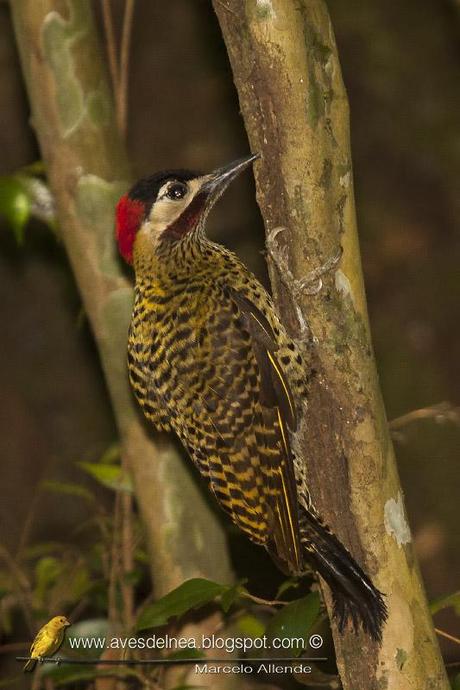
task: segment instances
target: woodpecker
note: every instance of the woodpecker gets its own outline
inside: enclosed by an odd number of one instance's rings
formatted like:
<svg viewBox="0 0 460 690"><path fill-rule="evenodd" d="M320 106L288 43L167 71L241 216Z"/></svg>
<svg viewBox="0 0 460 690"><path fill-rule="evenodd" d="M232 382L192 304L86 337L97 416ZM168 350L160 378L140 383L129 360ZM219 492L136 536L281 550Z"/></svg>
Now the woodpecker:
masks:
<svg viewBox="0 0 460 690"><path fill-rule="evenodd" d="M133 391L146 416L158 430L176 432L221 507L252 542L264 546L283 573L303 575L310 564L331 588L338 628L343 631L348 621L355 631L360 627L378 642L388 613L382 594L317 513L311 502L303 468L292 453L290 435L296 430L301 401L308 395L305 362L295 342L289 337L266 290L231 251L209 240L204 230L209 212L230 183L259 156L254 154L208 174L182 170L167 170L139 180L118 202L116 210L116 231L120 253L135 270L135 299L128 339L128 370Z"/></svg>

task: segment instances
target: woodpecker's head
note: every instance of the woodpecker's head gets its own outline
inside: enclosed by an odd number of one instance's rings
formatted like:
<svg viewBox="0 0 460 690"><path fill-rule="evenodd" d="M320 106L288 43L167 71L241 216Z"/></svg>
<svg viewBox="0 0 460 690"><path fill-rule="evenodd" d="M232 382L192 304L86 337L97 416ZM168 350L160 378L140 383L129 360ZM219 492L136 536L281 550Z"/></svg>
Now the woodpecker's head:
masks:
<svg viewBox="0 0 460 690"><path fill-rule="evenodd" d="M205 174L183 170L173 170L160 172L140 180L119 200L116 210L116 231L119 250L126 261L131 264L137 248L142 246L154 251L157 247L179 242L193 231L204 227L204 222L209 211L235 177L259 157L259 153L236 161L209 174Z"/></svg>

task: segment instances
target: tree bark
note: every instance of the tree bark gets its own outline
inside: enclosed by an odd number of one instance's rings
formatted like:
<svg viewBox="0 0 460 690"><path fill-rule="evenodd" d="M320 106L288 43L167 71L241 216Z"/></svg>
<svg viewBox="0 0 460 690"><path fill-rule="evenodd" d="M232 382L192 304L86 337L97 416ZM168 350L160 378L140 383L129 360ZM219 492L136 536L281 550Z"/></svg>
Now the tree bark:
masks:
<svg viewBox="0 0 460 690"><path fill-rule="evenodd" d="M252 151L263 154L256 168L257 196L266 227L270 274L275 300L291 334L310 350L311 370L310 396L294 446L308 465L313 502L386 596L389 614L381 647L364 635L340 634L332 622L339 671L345 690L443 690L449 687L416 561L373 357L357 235L350 150L348 104L327 8L321 0L235 0L231 3L213 0L226 44ZM319 284L317 268L326 266L317 295L308 295L307 287ZM330 261L342 247L343 253L339 262ZM326 591L328 609L332 603Z"/></svg>
<svg viewBox="0 0 460 690"><path fill-rule="evenodd" d="M117 127L102 54L88 0L14 0L11 4L16 36L32 110L32 120L47 169L48 178L57 204L60 230L97 343L114 410L124 454L133 477L136 495L145 526L151 558L151 569L157 596L161 596L190 577L200 576L230 583L232 577L223 529L175 448L170 442L148 434L129 389L126 367L126 339L132 304L132 281L125 277L117 253L113 232L115 203L128 186L129 171L126 156Z"/></svg>

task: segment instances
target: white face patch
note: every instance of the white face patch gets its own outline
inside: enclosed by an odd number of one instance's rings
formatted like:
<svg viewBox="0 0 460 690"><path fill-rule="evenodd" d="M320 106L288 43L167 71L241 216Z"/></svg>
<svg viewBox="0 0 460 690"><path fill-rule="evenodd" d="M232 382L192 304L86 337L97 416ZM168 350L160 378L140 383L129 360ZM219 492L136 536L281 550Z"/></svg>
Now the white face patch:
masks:
<svg viewBox="0 0 460 690"><path fill-rule="evenodd" d="M189 205L201 187L203 183L208 176L204 176L183 182L179 180L169 180L160 189L156 201L153 205L150 213L149 222L149 229L155 233L161 233L169 226L176 221Z"/></svg>

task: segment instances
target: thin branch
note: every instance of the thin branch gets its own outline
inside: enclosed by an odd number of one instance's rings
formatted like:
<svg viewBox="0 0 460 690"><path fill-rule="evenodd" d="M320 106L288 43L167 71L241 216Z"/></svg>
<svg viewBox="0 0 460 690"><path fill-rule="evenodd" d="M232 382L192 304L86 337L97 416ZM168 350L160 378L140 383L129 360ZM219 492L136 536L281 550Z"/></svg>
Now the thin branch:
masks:
<svg viewBox="0 0 460 690"><path fill-rule="evenodd" d="M122 137L126 137L128 104L128 90L129 68L130 52L132 29L134 6L134 0L126 0L123 21L121 42L120 55L119 81L118 85L117 102L117 116L119 129Z"/></svg>
<svg viewBox="0 0 460 690"><path fill-rule="evenodd" d="M121 589L124 613L124 621L125 629L130 629L133 623L134 601L134 595L133 586L128 580L127 576L132 572L134 564L133 551L132 507L132 496L128 493L124 492L121 497L121 567L122 565Z"/></svg>
<svg viewBox="0 0 460 690"><path fill-rule="evenodd" d="M460 645L460 639L438 628L435 628L435 632L439 635L455 643Z"/></svg>
<svg viewBox="0 0 460 690"><path fill-rule="evenodd" d="M216 635L223 630L228 628L240 618L246 615L247 611L244 609L238 609L232 613L226 618L220 619L212 630L212 634Z"/></svg>
<svg viewBox="0 0 460 690"><path fill-rule="evenodd" d="M9 569L14 579L14 583L17 587L17 591L19 595L19 602L21 607L31 635L33 633L34 625L32 613L32 593L29 581L15 560L4 546L0 545L0 558L2 558Z"/></svg>
<svg viewBox="0 0 460 690"><path fill-rule="evenodd" d="M121 507L121 499L120 492L117 491L115 497L112 537L112 542L110 558L110 571L108 593L108 614L109 624L111 628L116 630L118 628L119 620L116 591L120 573L120 566L118 550L119 542L118 536L120 527Z"/></svg>
<svg viewBox="0 0 460 690"><path fill-rule="evenodd" d="M32 528L36 525L37 511L38 505L41 498L41 494L40 487L38 486L29 502L28 509L22 528L18 542L16 553L17 557L21 553L27 544Z"/></svg>
<svg viewBox="0 0 460 690"><path fill-rule="evenodd" d="M37 521L37 512L43 491L40 481L29 503L28 509L22 528L15 553L15 557L19 559L23 550L24 550L29 541L30 534ZM51 474L52 467L55 463L55 460L50 453L43 469L42 467L41 478L43 479Z"/></svg>
<svg viewBox="0 0 460 690"><path fill-rule="evenodd" d="M84 597L80 599L72 611L68 615L69 620L73 623L77 621L84 609L88 606L89 602L88 598Z"/></svg>
<svg viewBox="0 0 460 690"><path fill-rule="evenodd" d="M413 422L428 419L433 419L437 422L444 422L449 421L460 425L460 408L452 405L450 402L445 401L434 405L417 409L409 412L389 422L389 426L392 431L400 429Z"/></svg>
<svg viewBox="0 0 460 690"><path fill-rule="evenodd" d="M250 592L243 591L240 596L243 598L249 599L255 603L267 606L286 606L291 602L279 600L267 600L256 596L249 593Z"/></svg>
<svg viewBox="0 0 460 690"><path fill-rule="evenodd" d="M115 100L117 100L117 95L119 87L119 70L118 65L116 43L114 27L110 0L101 0L102 8L104 32L105 33L108 56L110 74L112 83L113 90L115 95Z"/></svg>
<svg viewBox="0 0 460 690"><path fill-rule="evenodd" d="M38 668L35 668L35 669L33 673L33 678L31 686L31 690L40 690L42 686L40 674Z"/></svg>

